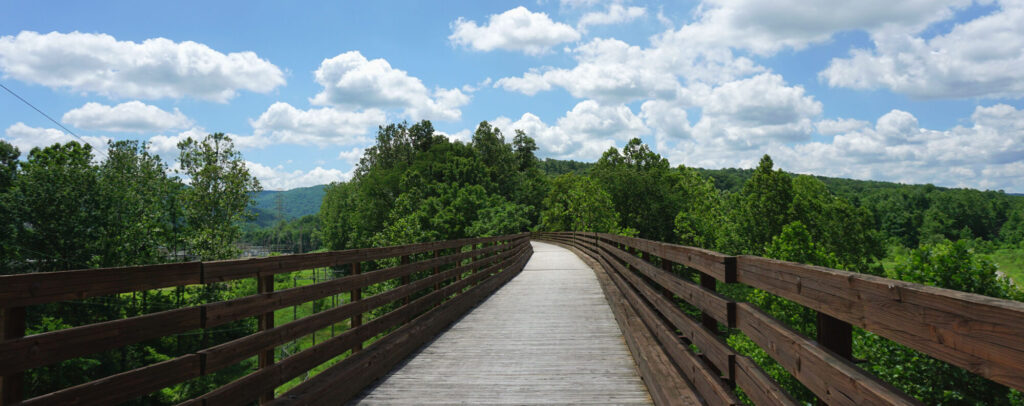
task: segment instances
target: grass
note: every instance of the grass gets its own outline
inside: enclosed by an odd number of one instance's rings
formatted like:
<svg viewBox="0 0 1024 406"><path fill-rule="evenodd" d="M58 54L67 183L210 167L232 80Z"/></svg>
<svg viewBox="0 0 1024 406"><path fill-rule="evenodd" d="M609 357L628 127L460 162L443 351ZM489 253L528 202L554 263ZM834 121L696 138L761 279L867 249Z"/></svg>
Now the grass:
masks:
<svg viewBox="0 0 1024 406"><path fill-rule="evenodd" d="M997 249L989 255L991 259L1003 273L1007 275L1018 287L1024 287L1024 248L1019 248L1008 247Z"/></svg>

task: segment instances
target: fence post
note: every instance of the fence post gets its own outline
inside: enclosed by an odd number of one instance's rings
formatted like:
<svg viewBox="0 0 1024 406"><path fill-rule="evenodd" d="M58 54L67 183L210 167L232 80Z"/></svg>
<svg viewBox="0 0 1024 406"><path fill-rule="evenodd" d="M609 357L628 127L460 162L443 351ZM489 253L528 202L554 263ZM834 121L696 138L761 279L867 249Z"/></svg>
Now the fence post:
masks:
<svg viewBox="0 0 1024 406"><path fill-rule="evenodd" d="M440 265L438 265L434 267L433 271L433 275L438 275L440 271ZM434 291L440 290L440 281L436 281L434 285ZM440 250L434 250L433 252L433 256L435 259L439 257Z"/></svg>
<svg viewBox="0 0 1024 406"><path fill-rule="evenodd" d="M817 341L823 346L834 352L842 358L852 361L852 326L848 323L830 316L821 312L817 312Z"/></svg>
<svg viewBox="0 0 1024 406"><path fill-rule="evenodd" d="M0 308L0 342L14 339L24 337L25 333L25 307ZM0 377L0 406L5 406L12 405L19 402L23 399L23 372L19 372L14 374Z"/></svg>
<svg viewBox="0 0 1024 406"><path fill-rule="evenodd" d="M362 325L362 312L359 312L352 316L350 325L353 329ZM361 301L361 288L355 288L350 294L350 303ZM352 270L351 274L356 275L360 274L360 262L355 262L351 264ZM353 353L361 351L363 347L363 342L359 341L352 349Z"/></svg>
<svg viewBox="0 0 1024 406"><path fill-rule="evenodd" d="M718 327L718 323L712 316L705 312L701 312L701 320L704 327L716 334L720 334ZM705 288L713 292L717 292L716 279L709 275L698 271L700 276L700 285Z"/></svg>
<svg viewBox="0 0 1024 406"><path fill-rule="evenodd" d="M261 294L266 294L274 291L274 274L267 275L257 275L257 291ZM259 352L258 357L258 365L259 369L269 368L274 364L276 346L267 350ZM274 328L275 321L273 309L269 312L261 314L258 321L259 325L258 328L260 332ZM274 388L268 388L267 391L260 395L259 404L265 404L271 402L275 398Z"/></svg>
<svg viewBox="0 0 1024 406"><path fill-rule="evenodd" d="M401 277L401 285L408 285L410 282L411 275L408 275ZM410 263L410 259L409 255L405 255L401 257L401 265L405 265ZM403 305L408 305L411 294L407 295L403 298Z"/></svg>

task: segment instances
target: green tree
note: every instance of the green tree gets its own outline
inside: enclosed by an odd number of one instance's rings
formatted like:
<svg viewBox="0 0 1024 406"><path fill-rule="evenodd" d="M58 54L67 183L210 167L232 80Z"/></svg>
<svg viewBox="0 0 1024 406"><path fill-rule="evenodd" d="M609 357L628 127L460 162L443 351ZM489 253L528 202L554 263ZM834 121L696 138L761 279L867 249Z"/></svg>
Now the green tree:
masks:
<svg viewBox="0 0 1024 406"><path fill-rule="evenodd" d="M543 210L540 216L540 229L546 231L581 231L614 232L618 231L617 214L611 201L611 197L593 180L589 177L566 174L554 179L550 190L543 204Z"/></svg>
<svg viewBox="0 0 1024 406"><path fill-rule="evenodd" d="M18 256L17 248L19 221L14 206L11 189L17 177L18 163L20 152L16 147L0 139L0 275L13 269Z"/></svg>
<svg viewBox="0 0 1024 406"><path fill-rule="evenodd" d="M715 249L723 224L729 220L721 213L722 198L719 191L715 189L714 184L710 179L702 177L696 170L681 165L678 170L680 176L676 187L680 200L681 209L675 219L675 232L681 244L711 249Z"/></svg>
<svg viewBox="0 0 1024 406"><path fill-rule="evenodd" d="M193 253L205 260L231 258L238 254L233 244L240 234L240 222L252 215L247 210L252 201L251 193L261 190L259 182L250 174L240 153L236 151L230 138L222 133L208 134L201 142L190 138L178 143L180 171L190 179L190 187L183 192L184 212L188 227L186 239Z"/></svg>
<svg viewBox="0 0 1024 406"><path fill-rule="evenodd" d="M682 209L681 198L675 194L678 181L678 174L670 168L667 160L654 152L638 138L634 138L623 147L621 153L614 147L605 152L592 169L591 175L609 195L619 216L621 226L637 230L640 237L662 241L674 240L673 220Z"/></svg>
<svg viewBox="0 0 1024 406"><path fill-rule="evenodd" d="M779 170L773 170L773 162L768 155L764 155L761 160L753 175L744 185L741 190L743 214L737 220L738 230L743 238L745 253L754 254L763 254L764 246L771 241L772 237L780 233L784 225L790 222L789 208L793 200L792 180L789 175Z"/></svg>

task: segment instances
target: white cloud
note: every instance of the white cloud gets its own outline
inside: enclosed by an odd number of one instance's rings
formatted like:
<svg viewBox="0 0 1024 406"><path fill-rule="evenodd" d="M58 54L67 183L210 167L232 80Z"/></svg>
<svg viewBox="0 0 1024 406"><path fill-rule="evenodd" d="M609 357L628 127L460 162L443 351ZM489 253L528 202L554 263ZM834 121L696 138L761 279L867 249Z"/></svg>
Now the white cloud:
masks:
<svg viewBox="0 0 1024 406"><path fill-rule="evenodd" d="M596 160L607 149L632 138L641 136L649 132L643 121L624 105L603 106L593 100L586 100L579 103L564 116L558 119L555 125L548 125L535 115L530 113L523 114L521 118L515 121L505 117L500 117L491 123L509 133L519 128L536 140L540 155L566 159Z"/></svg>
<svg viewBox="0 0 1024 406"><path fill-rule="evenodd" d="M910 183L933 183L946 186L965 187L1003 188L1013 190L1024 190L1024 110L1018 110L1011 106L999 104L988 107L978 106L972 116L972 126L959 126L946 130L933 130L920 127L916 117L904 111L893 110L879 118L873 127L866 127L835 136L830 143L816 142L791 146L776 145L771 154L788 169L824 175L895 181Z"/></svg>
<svg viewBox="0 0 1024 406"><path fill-rule="evenodd" d="M31 127L21 122L17 122L6 129L4 140L18 148L21 152L23 156L27 156L31 149L36 147L43 148L59 143L63 144L72 141L83 143L83 141L72 136L60 130L49 128L45 128ZM82 138L93 147L93 151L105 151L107 144L111 139L106 137L98 137L86 136Z"/></svg>
<svg viewBox="0 0 1024 406"><path fill-rule="evenodd" d="M497 49L523 52L529 55L539 55L548 52L552 46L566 42L577 41L581 34L568 25L552 21L546 13L530 11L524 7L520 6L498 14L491 15L487 24L480 26L474 21L468 21L460 17L451 26L453 31L449 38L453 45L460 45L479 51L491 51Z"/></svg>
<svg viewBox="0 0 1024 406"><path fill-rule="evenodd" d="M468 103L471 98L457 88L449 89L438 88L431 92L423 84L420 79L409 75L406 71L394 68L383 58L368 60L358 51L350 51L325 60L315 72L315 81L325 88L309 101L316 105L327 105L366 109L377 108L402 108L406 116L413 120L427 119L436 120L458 120L462 117L460 107Z"/></svg>
<svg viewBox="0 0 1024 406"><path fill-rule="evenodd" d="M41 34L29 31L23 31L17 35L0 37L0 69L6 77L54 88L65 88L73 92L94 93L114 98L130 98L149 99L190 97L226 103L241 90L265 93L285 84L284 74L278 67L250 52L222 53L196 42L188 41L177 43L164 38L148 39L140 43L129 41L118 41L111 35L74 32Z"/></svg>
<svg viewBox="0 0 1024 406"><path fill-rule="evenodd" d="M199 141L203 140L210 132L200 127L194 127L174 135L158 135L151 137L147 140L151 152L166 156L178 152L178 143L189 138ZM236 148L241 150L262 148L271 144L271 139L264 136L244 136L228 133L227 135L231 140Z"/></svg>
<svg viewBox="0 0 1024 406"><path fill-rule="evenodd" d="M155 106L145 104L139 101L130 101L113 106L109 106L93 102L87 103L81 107L69 111L63 115L62 121L80 129L116 132L152 132L186 128L192 125L192 121L177 109L172 113Z"/></svg>
<svg viewBox="0 0 1024 406"><path fill-rule="evenodd" d="M780 75L764 73L750 78L727 83L713 89L703 104L702 117L693 129L695 135L703 141L726 144L736 149L753 148L775 141L791 142L807 140L813 130L811 118L822 113L822 104L806 94L801 86L788 86Z"/></svg>
<svg viewBox="0 0 1024 406"><path fill-rule="evenodd" d="M353 165L359 162L363 155L365 149L358 147L354 147L350 150L346 151L341 151L338 156L338 159Z"/></svg>
<svg viewBox="0 0 1024 406"><path fill-rule="evenodd" d="M727 49L704 49L692 47L675 37L666 34L654 37L652 47L647 48L631 45L619 40L597 38L572 50L577 63L573 69L549 68L531 70L520 77L510 77L499 79L494 86L531 95L548 90L555 86L562 87L575 97L583 99L595 99L607 103L621 103L648 98L669 99L678 97L680 92L685 92L679 79L681 77L690 84L719 84L766 70L746 58L736 57Z"/></svg>
<svg viewBox="0 0 1024 406"><path fill-rule="evenodd" d="M641 105L641 117L645 120L645 124L654 131L658 150L668 149L671 142L690 139L692 135L692 128L689 122L686 110L681 103L663 100L648 100Z"/></svg>
<svg viewBox="0 0 1024 406"><path fill-rule="evenodd" d="M820 75L830 86L858 89L871 89L884 88L918 98L1024 97L1024 69L1018 68L1024 65L1024 3L1004 1L999 11L955 26L947 33L927 39L904 32L884 32L873 36L874 50L857 49L852 51L849 58L836 58Z"/></svg>
<svg viewBox="0 0 1024 406"><path fill-rule="evenodd" d="M869 122L860 120L844 118L842 119L828 119L819 121L814 124L818 133L822 135L833 135L855 131L859 130L871 124Z"/></svg>
<svg viewBox="0 0 1024 406"><path fill-rule="evenodd" d="M296 170L288 171L281 166L271 167L254 162L246 161L246 165L252 175L258 179L265 190L286 190L324 184L351 179L352 171L346 172L336 169L326 169L319 166L309 171Z"/></svg>
<svg viewBox="0 0 1024 406"><path fill-rule="evenodd" d="M298 109L287 103L276 102L255 120L250 120L255 136L268 136L278 143L284 143L304 145L349 145L368 141L366 135L375 126L384 124L386 119L384 112L377 109L368 109L360 112L350 111L329 107L305 110Z"/></svg>
<svg viewBox="0 0 1024 406"><path fill-rule="evenodd" d="M748 50L761 55L771 55L785 48L800 50L811 44L825 42L838 32L854 30L865 30L869 32L900 31L918 32L930 24L953 17L954 11L972 4L970 0L909 0L896 2L884 0L844 1L818 0L784 0L767 2L759 0L703 0L696 10L697 21L682 27L672 35L684 38L693 46L730 47Z"/></svg>
<svg viewBox="0 0 1024 406"><path fill-rule="evenodd" d="M457 132L451 134L439 131L436 131L435 133L446 136L452 142L456 141L460 141L464 143L470 143L472 139L473 132L468 129L464 129Z"/></svg>
<svg viewBox="0 0 1024 406"><path fill-rule="evenodd" d="M633 6L627 7L614 3L609 5L606 11L602 12L588 12L581 17L577 25L577 29L582 32L586 32L587 26L605 25L618 24L632 21L646 15L646 8Z"/></svg>

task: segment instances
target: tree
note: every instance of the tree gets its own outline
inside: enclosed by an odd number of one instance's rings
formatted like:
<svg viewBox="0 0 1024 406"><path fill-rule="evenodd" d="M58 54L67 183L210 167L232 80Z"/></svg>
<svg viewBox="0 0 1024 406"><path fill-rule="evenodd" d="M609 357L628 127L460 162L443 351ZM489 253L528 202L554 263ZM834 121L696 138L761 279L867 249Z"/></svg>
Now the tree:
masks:
<svg viewBox="0 0 1024 406"><path fill-rule="evenodd" d="M240 234L240 221L252 216L247 210L252 201L251 193L261 190L259 182L250 174L240 153L236 151L230 138L221 132L207 135L201 142L188 138L178 144L180 171L190 179L190 187L183 192L184 212L188 227L186 239L193 253L205 260L231 258L238 254L233 244Z"/></svg>
<svg viewBox="0 0 1024 406"><path fill-rule="evenodd" d="M17 259L18 226L19 222L12 199L11 189L16 179L20 152L16 147L0 139L0 270L0 274L12 268L14 263Z"/></svg>
<svg viewBox="0 0 1024 406"><path fill-rule="evenodd" d="M97 170L92 164L93 157L91 146L71 142L31 150L13 184L10 203L18 220L17 231L19 246L36 271L53 271L86 268L97 265L101 260L99 243L103 235L102 201Z"/></svg>
<svg viewBox="0 0 1024 406"><path fill-rule="evenodd" d="M780 170L773 171L773 162L769 155L764 155L761 160L753 175L743 186L741 190L743 213L737 221L739 225L739 230L744 240L746 253L753 254L762 254L765 245L771 241L772 237L780 233L784 225L790 222L789 208L793 200L792 182L790 176Z"/></svg>
<svg viewBox="0 0 1024 406"><path fill-rule="evenodd" d="M107 150L108 157L99 167L99 189L102 194L103 218L96 220L104 225L104 234L100 241L102 248L104 266L119 266L160 263L166 260L163 250L177 245L178 236L175 227L176 218L169 208L169 202L177 200L178 180L167 177L167 168L159 156L148 153L146 144L135 141L119 141L110 143Z"/></svg>
<svg viewBox="0 0 1024 406"><path fill-rule="evenodd" d="M611 148L603 154L592 170L591 175L609 195L619 216L621 226L637 230L640 237L662 241L674 240L673 220L682 209L681 198L674 193L678 180L678 174L670 169L668 161L654 152L638 138L633 138L623 147L621 154L616 148Z"/></svg>
<svg viewBox="0 0 1024 406"><path fill-rule="evenodd" d="M610 196L593 180L588 177L569 174L558 176L553 182L552 186L543 204L543 210L540 216L540 229L547 231L579 231L618 232L618 216L612 204Z"/></svg>
<svg viewBox="0 0 1024 406"><path fill-rule="evenodd" d="M679 166L678 171L680 176L676 187L680 202L681 209L675 219L675 232L681 244L711 249L715 248L723 224L728 221L721 213L722 198L711 180L703 177L695 169Z"/></svg>

